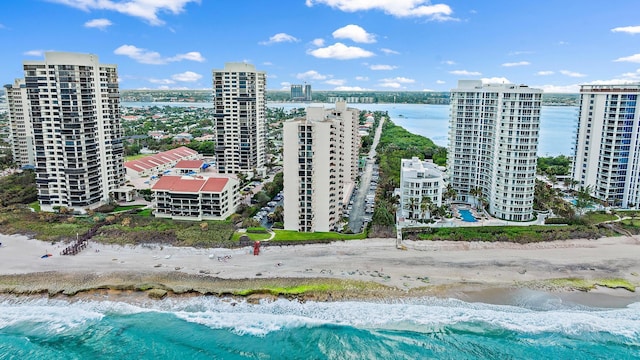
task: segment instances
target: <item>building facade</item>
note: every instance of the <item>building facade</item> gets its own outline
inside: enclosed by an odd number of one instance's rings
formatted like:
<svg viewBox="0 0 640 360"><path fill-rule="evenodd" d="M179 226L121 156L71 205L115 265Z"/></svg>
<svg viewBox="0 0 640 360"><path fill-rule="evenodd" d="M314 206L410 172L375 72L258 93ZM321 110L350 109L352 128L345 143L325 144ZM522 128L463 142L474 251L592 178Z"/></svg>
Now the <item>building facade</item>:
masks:
<svg viewBox="0 0 640 360"><path fill-rule="evenodd" d="M215 112L214 117L216 133L216 146L215 153L219 172L224 174L251 173L265 174L266 144L266 72L257 71L253 65L242 63L227 63L223 70L213 70L213 100Z"/></svg>
<svg viewBox="0 0 640 360"><path fill-rule="evenodd" d="M421 161L417 156L410 159L401 159L400 185L399 189L401 216L406 219L431 219L430 205L437 207L442 206L443 200L443 194L446 187L445 174L432 161Z"/></svg>
<svg viewBox="0 0 640 360"><path fill-rule="evenodd" d="M23 63L28 101L26 105L29 113L34 137L35 167L39 201L43 211L53 211L57 207L64 207L82 212L87 208L96 207L109 201L112 191L124 185L123 146L122 139L123 131L120 124L118 78L115 65L100 64L96 55L58 52L47 52L44 61L27 61Z"/></svg>
<svg viewBox="0 0 640 360"><path fill-rule="evenodd" d="M152 204L154 216L164 218L198 221L205 220L224 220L233 214L240 201L239 194L239 180L230 177L204 178L185 176L163 176L152 188L153 200Z"/></svg>
<svg viewBox="0 0 640 360"><path fill-rule="evenodd" d="M320 107L308 107L305 118L299 118L285 122L283 132L284 184L284 229L305 232L334 231L339 227L343 214L343 204L349 199L358 171L358 159L359 139L357 129L359 114L357 109L347 108L346 103L340 101L333 110Z"/></svg>
<svg viewBox="0 0 640 360"><path fill-rule="evenodd" d="M486 201L490 213L497 218L514 221L528 221L533 219L533 205L537 158L542 90L530 88L524 85L504 84L484 84L478 80L460 80L457 88L451 91L449 142L447 168L449 181L457 193L457 200L476 203L482 198ZM481 195L475 195L479 188Z"/></svg>
<svg viewBox="0 0 640 360"><path fill-rule="evenodd" d="M640 202L640 108L638 104L638 95L640 95L640 83L623 85L582 85L580 92L579 120L574 142L574 159L572 176L577 185L591 189L591 195L613 206L628 207L636 207Z"/></svg>
<svg viewBox="0 0 640 360"><path fill-rule="evenodd" d="M22 168L32 168L35 163L35 152L33 132L31 124L26 87L24 79L16 79L14 84L5 85L9 114L9 126L13 159L16 164Z"/></svg>

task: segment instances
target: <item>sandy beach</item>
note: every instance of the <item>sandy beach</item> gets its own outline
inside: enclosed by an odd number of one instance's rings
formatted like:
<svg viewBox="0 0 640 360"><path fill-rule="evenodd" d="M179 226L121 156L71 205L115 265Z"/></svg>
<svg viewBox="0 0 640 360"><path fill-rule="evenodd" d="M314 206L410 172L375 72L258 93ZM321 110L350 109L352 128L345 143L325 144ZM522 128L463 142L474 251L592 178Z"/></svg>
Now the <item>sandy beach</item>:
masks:
<svg viewBox="0 0 640 360"><path fill-rule="evenodd" d="M635 285L640 285L640 239L633 237L613 237L594 240L580 239L530 244L432 241L404 241L407 250L396 249L396 239L370 239L327 244L292 246L263 246L259 256L254 256L251 248L229 249L203 249L171 247L156 245L134 246L116 246L90 243L87 249L74 256L60 256L64 244L53 244L17 235L0 235L0 275L27 274L48 272L65 274L158 273L178 272L188 274L204 274L223 279L304 278L328 278L371 281L406 291L427 286L451 289L447 292L462 299L470 288L477 290L476 296L483 297L482 289L515 287L556 278L604 279L623 278ZM636 294L623 290L614 293L630 297L637 298ZM456 296L455 290L464 285L465 292ZM41 258L43 254L52 254L51 258Z"/></svg>

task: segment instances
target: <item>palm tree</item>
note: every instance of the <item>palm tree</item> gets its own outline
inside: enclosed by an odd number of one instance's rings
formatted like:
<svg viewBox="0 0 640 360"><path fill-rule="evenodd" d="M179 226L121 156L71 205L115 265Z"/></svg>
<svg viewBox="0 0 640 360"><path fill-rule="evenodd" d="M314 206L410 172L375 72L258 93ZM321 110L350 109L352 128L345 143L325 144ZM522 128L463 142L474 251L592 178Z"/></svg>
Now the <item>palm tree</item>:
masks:
<svg viewBox="0 0 640 360"><path fill-rule="evenodd" d="M418 205L418 201L416 198L412 197L409 198L410 214L409 218L415 218L414 213Z"/></svg>
<svg viewBox="0 0 640 360"><path fill-rule="evenodd" d="M429 218L431 217L431 213L430 208L433 203L430 197L428 196L422 196L420 203L420 209L422 213L422 219L426 219L425 213L429 210Z"/></svg>
<svg viewBox="0 0 640 360"><path fill-rule="evenodd" d="M470 195L474 197L476 208L479 206L479 198L483 195L483 191L481 187L476 187L472 189L471 189L469 193Z"/></svg>
<svg viewBox="0 0 640 360"><path fill-rule="evenodd" d="M448 203L450 205L452 200L456 198L457 196L457 191L453 188L451 184L447 184L446 190L445 191L443 195L444 195L444 198L449 200Z"/></svg>

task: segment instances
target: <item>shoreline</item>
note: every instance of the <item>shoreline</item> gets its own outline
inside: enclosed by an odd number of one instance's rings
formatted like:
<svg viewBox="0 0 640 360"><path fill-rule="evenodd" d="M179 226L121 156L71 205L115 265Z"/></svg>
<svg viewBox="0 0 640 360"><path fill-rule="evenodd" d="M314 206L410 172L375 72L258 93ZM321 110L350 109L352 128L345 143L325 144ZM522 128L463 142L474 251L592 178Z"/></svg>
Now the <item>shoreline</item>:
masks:
<svg viewBox="0 0 640 360"><path fill-rule="evenodd" d="M60 256L61 243L53 244L18 235L0 235L0 293L21 295L54 294L73 294L83 298L90 297L97 292L103 296L121 298L123 293L153 297L207 295L243 298L250 302L280 297L304 301L383 300L425 297L455 298L464 301L511 305L546 293L561 301L597 307L623 307L640 300L640 294L622 289L609 289L606 279L621 279L634 286L640 286L640 241L635 237L615 237L592 240L580 239L528 244L436 241L404 241L407 250L395 249L395 239L368 239L326 244L264 247L259 256L252 256L252 248L226 249L179 248L159 245L119 246L90 243L87 249L75 256ZM585 285L601 284L588 292L578 291ZM39 256L49 253L54 256L45 259Z"/></svg>

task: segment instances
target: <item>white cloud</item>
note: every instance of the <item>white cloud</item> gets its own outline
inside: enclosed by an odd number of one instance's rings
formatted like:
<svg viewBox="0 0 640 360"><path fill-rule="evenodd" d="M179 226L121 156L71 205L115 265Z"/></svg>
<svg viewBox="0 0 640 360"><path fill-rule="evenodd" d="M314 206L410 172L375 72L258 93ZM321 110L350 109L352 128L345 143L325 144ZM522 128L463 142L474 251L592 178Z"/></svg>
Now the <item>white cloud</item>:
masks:
<svg viewBox="0 0 640 360"><path fill-rule="evenodd" d="M35 56L39 57L44 55L45 52L54 51L52 50L45 50L39 49L35 49L33 50L29 50L23 53L24 55L29 56Z"/></svg>
<svg viewBox="0 0 640 360"><path fill-rule="evenodd" d="M617 27L610 30L613 32L622 32L630 34L639 34L640 32L640 26L626 26L624 27Z"/></svg>
<svg viewBox="0 0 640 360"><path fill-rule="evenodd" d="M380 10L387 14L397 17L425 17L434 20L444 21L445 20L456 20L450 16L453 12L451 8L445 4L437 4L433 5L427 0L376 0L372 1L368 0L306 0L306 6L312 6L315 4L324 4L331 7L346 12L352 12L372 10Z"/></svg>
<svg viewBox="0 0 640 360"><path fill-rule="evenodd" d="M436 84L445 84L446 82L442 80L436 80Z"/></svg>
<svg viewBox="0 0 640 360"><path fill-rule="evenodd" d="M108 27L112 25L112 23L110 20L103 18L98 18L100 19L95 19L87 21L84 25L85 27L90 28L97 28L101 30L105 30Z"/></svg>
<svg viewBox="0 0 640 360"><path fill-rule="evenodd" d="M366 30L359 26L354 24L350 24L336 30L332 34L332 36L337 39L349 39L355 42L360 43L376 43L375 35L367 32Z"/></svg>
<svg viewBox="0 0 640 360"><path fill-rule="evenodd" d="M436 90L430 89L424 89L421 91L426 92L433 92Z"/></svg>
<svg viewBox="0 0 640 360"><path fill-rule="evenodd" d="M288 90L286 91L290 90L291 83L289 82L282 82L280 83L281 89L282 90Z"/></svg>
<svg viewBox="0 0 640 360"><path fill-rule="evenodd" d="M556 72L552 71L539 71L535 74L541 76L553 75Z"/></svg>
<svg viewBox="0 0 640 360"><path fill-rule="evenodd" d="M0 29L2 29L6 28L1 22L0 25Z"/></svg>
<svg viewBox="0 0 640 360"><path fill-rule="evenodd" d="M127 56L135 60L140 63L147 64L155 64L155 65L186 60L201 62L206 61L199 52L190 52L183 54L179 54L172 57L163 57L157 52L139 48L133 45L123 45L114 50L114 54Z"/></svg>
<svg viewBox="0 0 640 360"><path fill-rule="evenodd" d="M154 84L173 84L176 82L170 79L159 79L152 78L148 79L148 81Z"/></svg>
<svg viewBox="0 0 640 360"><path fill-rule="evenodd" d="M634 72L623 73L621 77L635 79L640 80L640 69L638 69Z"/></svg>
<svg viewBox="0 0 640 360"><path fill-rule="evenodd" d="M397 68L397 66L380 64L374 64L369 66L369 68L372 70L393 70Z"/></svg>
<svg viewBox="0 0 640 360"><path fill-rule="evenodd" d="M383 79L380 81L390 83L388 82L407 83L413 83L416 81L413 79L402 77L396 77L394 78L389 78Z"/></svg>
<svg viewBox="0 0 640 360"><path fill-rule="evenodd" d="M571 77L584 77L588 75L584 74L567 70L560 70L559 72L563 75Z"/></svg>
<svg viewBox="0 0 640 360"><path fill-rule="evenodd" d="M105 0L48 0L51 2L57 3L80 9L85 11L98 10L108 10L143 19L152 25L163 25L165 22L159 19L157 15L161 12L165 13L168 12L176 15L183 12L187 4L193 2L198 4L201 0L129 0L125 1Z"/></svg>
<svg viewBox="0 0 640 360"><path fill-rule="evenodd" d="M324 82L327 84L337 86L341 86L345 84L346 82L346 80L340 79L331 79Z"/></svg>
<svg viewBox="0 0 640 360"><path fill-rule="evenodd" d="M366 91L370 89L363 88L356 86L339 86L335 88L332 90L337 91Z"/></svg>
<svg viewBox="0 0 640 360"><path fill-rule="evenodd" d="M325 75L321 74L314 70L310 70L303 73L298 73L296 76L297 79L306 80L306 79L317 80L324 80L330 78L330 76Z"/></svg>
<svg viewBox="0 0 640 360"><path fill-rule="evenodd" d="M503 77L493 77L489 78L481 78L481 81L486 84L495 84L512 83L507 78Z"/></svg>
<svg viewBox="0 0 640 360"><path fill-rule="evenodd" d="M454 65L457 63L451 60L446 60L441 63L443 63L449 65Z"/></svg>
<svg viewBox="0 0 640 360"><path fill-rule="evenodd" d="M274 64L271 62L265 61L267 62L263 62L263 65L267 66L271 66Z"/></svg>
<svg viewBox="0 0 640 360"><path fill-rule="evenodd" d="M570 85L540 85L533 86L531 87L541 89L546 93L579 93L580 89L580 85L574 84Z"/></svg>
<svg viewBox="0 0 640 360"><path fill-rule="evenodd" d="M266 74L266 77L269 79L274 79L278 78L278 76L274 74Z"/></svg>
<svg viewBox="0 0 640 360"><path fill-rule="evenodd" d="M392 88L397 89L402 87L402 85L400 83L396 82L385 82L380 84L381 87Z"/></svg>
<svg viewBox="0 0 640 360"><path fill-rule="evenodd" d="M289 42L297 42L300 40L293 36L285 33L277 33L269 38L269 40L260 42L259 44L264 45L268 45L276 43Z"/></svg>
<svg viewBox="0 0 640 360"><path fill-rule="evenodd" d="M368 81L369 79L368 77L364 76L356 76L355 79L359 81Z"/></svg>
<svg viewBox="0 0 640 360"><path fill-rule="evenodd" d="M202 75L191 71L187 71L185 72L172 75L172 79L176 81L185 82L194 82L202 78Z"/></svg>
<svg viewBox="0 0 640 360"><path fill-rule="evenodd" d="M630 56L618 58L619 59L613 60L616 62L629 62L640 63L640 52L639 54L635 54Z"/></svg>
<svg viewBox="0 0 640 360"><path fill-rule="evenodd" d="M315 46L320 47L324 46L325 42L325 40L321 38L315 38L311 43Z"/></svg>
<svg viewBox="0 0 640 360"><path fill-rule="evenodd" d="M400 54L400 52L390 49L386 48L382 48L379 50L388 55L396 54Z"/></svg>
<svg viewBox="0 0 640 360"><path fill-rule="evenodd" d="M353 59L360 58L364 58L374 56L375 54L371 52L358 47L347 46L339 42L332 45L322 48L320 48L313 50L307 52L317 58L329 58L343 60Z"/></svg>
<svg viewBox="0 0 640 360"><path fill-rule="evenodd" d="M564 41L560 41L556 44L561 45L567 45L570 43L568 42Z"/></svg>
<svg viewBox="0 0 640 360"><path fill-rule="evenodd" d="M531 54L534 52L532 51L512 51L508 53L509 56L513 56L527 54Z"/></svg>
<svg viewBox="0 0 640 360"><path fill-rule="evenodd" d="M482 75L481 73L476 71L458 70L454 70L449 72L450 74L462 76L478 76Z"/></svg>
<svg viewBox="0 0 640 360"><path fill-rule="evenodd" d="M523 66L529 65L531 64L527 61L521 61L517 62L514 62L504 63L500 66L506 67L510 67Z"/></svg>

